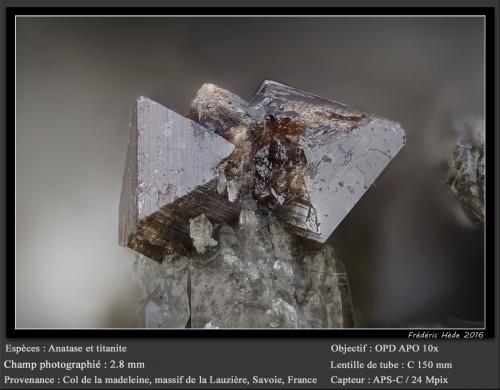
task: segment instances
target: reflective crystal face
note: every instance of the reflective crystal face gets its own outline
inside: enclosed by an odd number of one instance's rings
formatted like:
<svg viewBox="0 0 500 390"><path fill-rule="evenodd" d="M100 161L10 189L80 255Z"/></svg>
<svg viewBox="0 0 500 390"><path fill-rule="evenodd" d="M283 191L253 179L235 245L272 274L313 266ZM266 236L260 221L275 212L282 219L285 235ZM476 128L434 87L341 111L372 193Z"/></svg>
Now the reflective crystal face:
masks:
<svg viewBox="0 0 500 390"><path fill-rule="evenodd" d="M354 326L349 284L341 263L330 246L322 245L405 143L404 132L398 124L276 82L265 81L251 100L247 102L228 91L211 84L203 85L192 102L187 119L147 98L138 99L130 137L120 207L120 243L162 264L147 262L142 256L137 263L144 303L142 326L151 327L239 328L330 328Z"/></svg>
<svg viewBox="0 0 500 390"><path fill-rule="evenodd" d="M193 243L202 236L204 242L213 242L214 246L206 246L204 253L193 252L188 258L180 256L167 256L161 264L140 257L136 262L143 305L141 326L152 328L182 328L188 325L194 328L329 328L350 327L354 325L349 285L344 269L330 246L317 247L305 246L303 239L298 239L284 230L280 222L262 206L257 206L254 201L245 200L237 223L232 226L221 224L213 230L206 225L205 217L195 218Z"/></svg>
<svg viewBox="0 0 500 390"><path fill-rule="evenodd" d="M406 136L399 124L364 113L337 102L331 101L295 88L271 81L265 81L250 102L251 107L264 109L266 118L262 137L258 141L255 155L256 175L255 193L258 199L264 199L276 207L276 214L293 232L319 242L324 242L404 145Z"/></svg>
<svg viewBox="0 0 500 390"><path fill-rule="evenodd" d="M232 153L235 146L213 132L147 98L139 98L136 103L135 113L130 131L127 159L120 203L120 243L131 248L139 253L161 262L165 255L189 245L189 220L203 213L216 221L236 219L240 210L216 190L217 168L220 162Z"/></svg>
<svg viewBox="0 0 500 390"><path fill-rule="evenodd" d="M213 327L222 328L290 328L353 327L353 318L349 286L342 266L330 246L305 250L303 240L297 240L290 234L285 231L277 219L250 201L244 201L238 223L233 226L223 225L217 233L219 244L212 254L204 258L194 257L191 263L191 326L199 328Z"/></svg>
<svg viewBox="0 0 500 390"><path fill-rule="evenodd" d="M228 91L211 84L202 85L191 105L190 116L195 122L183 117L147 98L137 100L136 113L130 133L129 150L120 206L120 238L122 244L159 261L173 250L192 249L189 239L189 220L203 213L213 222L232 223L238 217L241 195L249 193L260 203L269 207L291 232L315 241L324 242L403 146L405 142L404 131L397 123L374 116L295 88L271 81L265 81L249 103Z"/></svg>

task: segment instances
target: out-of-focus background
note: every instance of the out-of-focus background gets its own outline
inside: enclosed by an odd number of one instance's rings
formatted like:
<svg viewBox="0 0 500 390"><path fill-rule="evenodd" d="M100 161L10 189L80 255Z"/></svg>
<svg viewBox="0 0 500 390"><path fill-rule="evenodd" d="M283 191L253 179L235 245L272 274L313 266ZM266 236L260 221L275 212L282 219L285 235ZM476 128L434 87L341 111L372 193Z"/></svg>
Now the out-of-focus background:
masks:
<svg viewBox="0 0 500 390"><path fill-rule="evenodd" d="M484 117L484 55L483 18L72 18L17 18L17 35L16 230L16 327L135 327L140 306L132 275L133 252L118 246L118 206L126 152L128 126L135 97L145 95L178 112L185 113L198 88L205 82L215 83L249 99L263 79L274 79L400 122L408 134L408 144L335 231L330 240L346 266L351 284L357 325L364 327L433 325L458 319L481 322L483 318L483 228L469 224L452 192L445 185L446 164L455 141L455 133L467 120Z"/></svg>

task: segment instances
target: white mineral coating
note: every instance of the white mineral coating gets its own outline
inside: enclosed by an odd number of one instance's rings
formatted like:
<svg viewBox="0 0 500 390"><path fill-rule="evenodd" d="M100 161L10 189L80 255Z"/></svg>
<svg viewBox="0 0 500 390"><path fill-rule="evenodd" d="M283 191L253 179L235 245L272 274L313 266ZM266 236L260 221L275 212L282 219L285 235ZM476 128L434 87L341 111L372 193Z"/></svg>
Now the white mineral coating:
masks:
<svg viewBox="0 0 500 390"><path fill-rule="evenodd" d="M189 320L190 316L188 288L188 258L182 258L171 259L161 264L150 260L143 256L138 256L135 263L135 268L138 279L138 286L141 299L143 306L139 322L139 327L154 328L185 328Z"/></svg>
<svg viewBox="0 0 500 390"><path fill-rule="evenodd" d="M264 110L260 108L255 108L233 93L212 84L204 84L199 90L191 103L189 115L191 119L217 134L221 135L227 140L236 146L231 156L225 161L223 169L224 173L218 183L218 190L223 191L226 187L225 181L227 180L227 197L231 202L235 202L241 193L252 191L253 187L253 153L255 137L261 130L264 118Z"/></svg>
<svg viewBox="0 0 500 390"><path fill-rule="evenodd" d="M243 125L242 127L250 127L254 125L256 121L262 120L264 115L263 110L249 106L248 103L236 95L228 91L213 84L208 83L201 86L191 104L191 115L192 119L216 133L223 134L228 131Z"/></svg>
<svg viewBox="0 0 500 390"><path fill-rule="evenodd" d="M206 247L209 246L213 246L217 245L217 241L212 238L213 226L205 214L202 214L190 220L190 236L193 242L193 245L198 253L205 253Z"/></svg>

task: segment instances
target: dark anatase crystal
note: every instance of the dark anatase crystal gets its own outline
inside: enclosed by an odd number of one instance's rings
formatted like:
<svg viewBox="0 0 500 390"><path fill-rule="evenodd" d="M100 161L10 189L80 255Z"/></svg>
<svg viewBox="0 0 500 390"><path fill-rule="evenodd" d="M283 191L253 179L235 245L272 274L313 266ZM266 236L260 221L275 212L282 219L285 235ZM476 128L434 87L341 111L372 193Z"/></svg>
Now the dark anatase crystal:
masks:
<svg viewBox="0 0 500 390"><path fill-rule="evenodd" d="M344 105L280 83L265 81L248 104L238 97L213 85L205 85L199 91L191 106L191 117L201 124L217 128L216 132L235 145L235 151L227 160L224 172L226 181L236 184L237 189L251 189L256 200L274 210L275 215L294 233L319 242L325 242L333 231L403 146L405 142L405 133L397 123L368 114Z"/></svg>
<svg viewBox="0 0 500 390"><path fill-rule="evenodd" d="M139 253L163 263L155 264L140 257L137 263L144 306L142 326L151 327L241 328L316 327L354 327L348 279L331 246L323 245L333 231L405 143L404 132L398 124L280 83L265 81L250 102L212 84L203 85L192 102L188 119L146 98L139 98L131 131L120 208L120 242Z"/></svg>
<svg viewBox="0 0 500 390"><path fill-rule="evenodd" d="M120 244L132 248L137 252L160 262L165 256L192 246L189 237L189 220L203 213L215 221L229 221L238 218L239 207L217 191L217 170L220 163L233 152L234 146L213 132L147 98L138 98L129 137L129 147L120 203Z"/></svg>
<svg viewBox="0 0 500 390"><path fill-rule="evenodd" d="M362 112L340 103L323 98L295 88L271 81L265 81L250 102L251 106L265 109L266 117L263 135L257 141L257 150L255 158L257 172L255 190L256 198L268 202L282 222L293 232L316 241L325 242L333 231L404 145L406 135L399 124Z"/></svg>

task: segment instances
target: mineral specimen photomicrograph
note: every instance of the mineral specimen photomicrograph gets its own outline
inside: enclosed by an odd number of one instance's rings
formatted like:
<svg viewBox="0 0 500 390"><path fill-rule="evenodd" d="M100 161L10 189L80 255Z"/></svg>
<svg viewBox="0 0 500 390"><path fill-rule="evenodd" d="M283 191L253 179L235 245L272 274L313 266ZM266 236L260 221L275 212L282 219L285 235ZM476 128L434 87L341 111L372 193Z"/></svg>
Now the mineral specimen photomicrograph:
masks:
<svg viewBox="0 0 500 390"><path fill-rule="evenodd" d="M449 163L447 183L455 195L457 195L461 205L470 220L479 225L484 223L485 209L485 129L483 120L477 120L471 124L468 124L458 139Z"/></svg>
<svg viewBox="0 0 500 390"><path fill-rule="evenodd" d="M203 84L193 100L186 118L150 99L142 97L137 100L130 130L126 165L120 202L120 244L137 251L136 271L144 304L140 326L155 328L333 328L355 326L349 284L343 265L327 241L330 235L404 145L407 137L399 124L274 81L265 81L248 102L226 90L211 84Z"/></svg>

